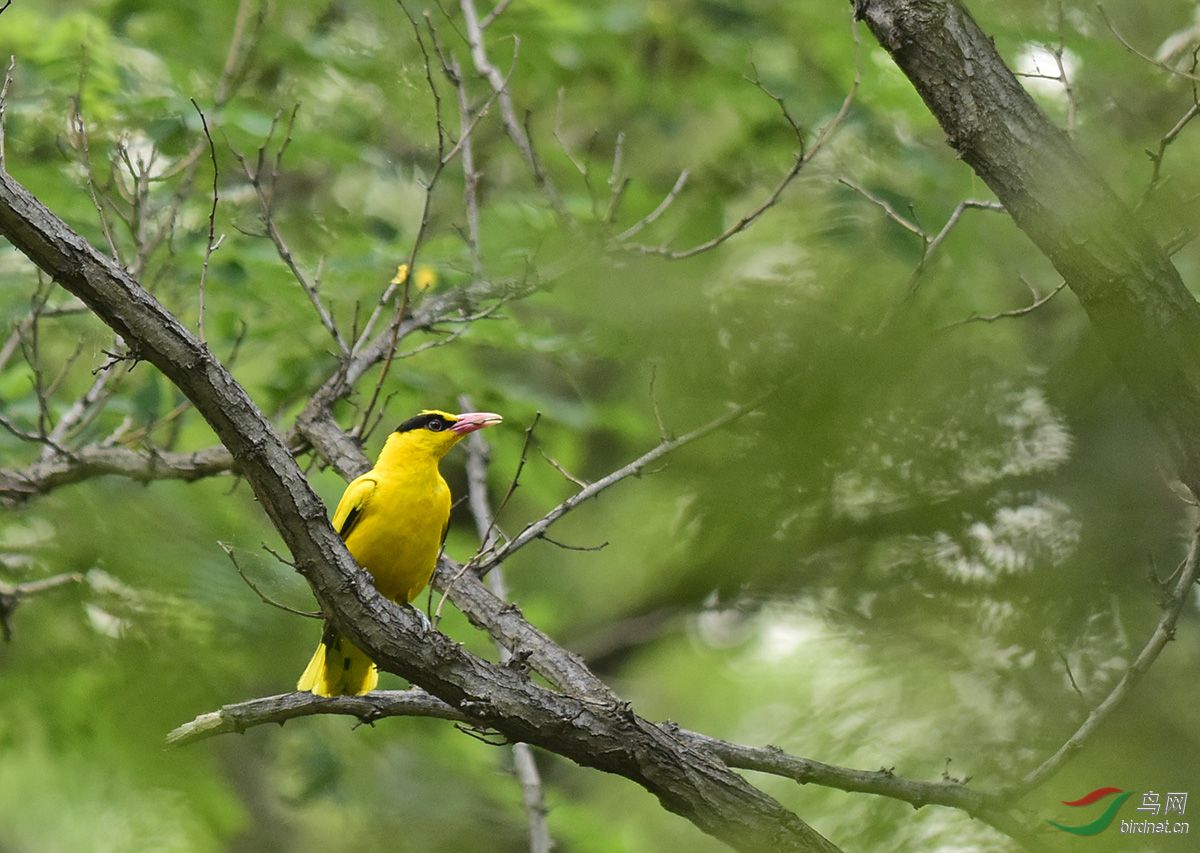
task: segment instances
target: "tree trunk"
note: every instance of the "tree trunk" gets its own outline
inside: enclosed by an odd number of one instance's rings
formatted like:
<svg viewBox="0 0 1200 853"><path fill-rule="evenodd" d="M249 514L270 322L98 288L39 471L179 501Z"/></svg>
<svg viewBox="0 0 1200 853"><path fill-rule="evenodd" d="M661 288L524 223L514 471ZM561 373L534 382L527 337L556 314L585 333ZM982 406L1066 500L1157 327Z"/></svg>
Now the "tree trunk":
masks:
<svg viewBox="0 0 1200 853"><path fill-rule="evenodd" d="M1169 256L1024 90L998 54L994 44L956 0L856 0L854 9L909 79L948 135L948 142L997 195L1014 220L1050 260L1079 299L1109 355L1147 415L1164 438L1184 483L1200 494L1200 445L1192 435L1200 423L1200 307L1185 287Z"/></svg>

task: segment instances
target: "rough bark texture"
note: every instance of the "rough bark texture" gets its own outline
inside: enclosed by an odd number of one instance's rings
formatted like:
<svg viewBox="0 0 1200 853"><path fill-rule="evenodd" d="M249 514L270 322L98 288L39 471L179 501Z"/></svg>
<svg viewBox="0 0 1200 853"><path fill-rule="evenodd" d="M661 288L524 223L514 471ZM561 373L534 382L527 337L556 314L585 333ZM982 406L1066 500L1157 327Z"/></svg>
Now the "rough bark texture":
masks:
<svg viewBox="0 0 1200 853"><path fill-rule="evenodd" d="M1169 257L1098 174L1028 95L1000 57L992 41L956 0L855 0L855 10L906 75L947 134L949 143L996 194L1019 226L1049 258L1081 302L1114 364L1166 441L1182 480L1195 491L1200 485L1200 446L1193 434L1200 421L1200 307L1183 284Z"/></svg>
<svg viewBox="0 0 1200 853"><path fill-rule="evenodd" d="M416 617L381 598L364 572L360 571L327 521L325 507L311 489L280 436L216 358L126 272L93 248L8 175L0 172L0 233L122 336L136 356L153 364L178 386L211 425L291 551L298 571L308 580L323 608L349 638L370 652L384 669L404 676L438 698L514 740L535 744L586 765L627 777L653 792L665 807L735 847L748 850L833 851L837 849L796 816L711 757L633 713L627 706L560 694L536 685L520 668L500 667L474 656L440 633L426 631Z"/></svg>
<svg viewBox="0 0 1200 853"><path fill-rule="evenodd" d="M1031 833L993 796L953 781L927 782L900 778L888 769L867 771L838 767L791 755L775 747L751 747L718 739L665 722L658 727L700 750L712 753L730 767L748 769L788 778L800 784L816 784L899 799L917 808L934 803L960 809L985 821L1030 850L1039 848ZM224 706L180 726L167 735L168 744L183 745L226 733L241 733L253 727L268 724L283 724L290 719L319 714L338 714L356 717L367 724L388 717L420 716L472 723L463 713L417 688L400 691L375 691L362 697L318 697L303 692L264 697Z"/></svg>

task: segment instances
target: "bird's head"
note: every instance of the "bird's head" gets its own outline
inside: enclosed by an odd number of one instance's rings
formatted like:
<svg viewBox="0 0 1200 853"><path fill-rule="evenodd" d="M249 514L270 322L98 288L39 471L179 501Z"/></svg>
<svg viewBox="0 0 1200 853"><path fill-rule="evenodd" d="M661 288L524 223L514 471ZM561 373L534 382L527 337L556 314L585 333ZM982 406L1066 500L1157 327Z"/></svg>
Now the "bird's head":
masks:
<svg viewBox="0 0 1200 853"><path fill-rule="evenodd" d="M427 409L397 426L387 443L387 449L406 456L429 455L438 460L469 433L502 422L502 416L489 412L473 412L454 414L439 410Z"/></svg>

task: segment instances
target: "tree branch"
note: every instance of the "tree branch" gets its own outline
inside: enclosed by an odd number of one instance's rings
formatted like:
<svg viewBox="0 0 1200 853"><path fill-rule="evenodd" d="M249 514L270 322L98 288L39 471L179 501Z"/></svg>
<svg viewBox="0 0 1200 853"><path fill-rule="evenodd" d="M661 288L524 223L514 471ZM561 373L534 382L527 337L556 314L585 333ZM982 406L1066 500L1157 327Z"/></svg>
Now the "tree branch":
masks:
<svg viewBox="0 0 1200 853"><path fill-rule="evenodd" d="M792 755L776 747L752 747L715 738L667 722L658 725L664 732L695 749L709 753L731 768L750 770L790 779L800 784L814 784L854 793L867 793L905 802L916 808L938 805L962 810L1017 840L1027 842L1032 834L1022 821L1002 806L998 798L953 781L922 781L897 776L891 768L871 771L836 766ZM282 724L292 718L322 714L353 716L366 723L387 717L421 716L469 723L476 722L460 711L418 689L400 691L376 691L361 697L319 698L308 693L289 693L228 705L179 726L167 735L167 743L184 745L225 733L240 733L252 727L270 723Z"/></svg>
<svg viewBox="0 0 1200 853"><path fill-rule="evenodd" d="M1026 316L1046 304L1052 299L1066 286L1066 281L1061 282L1045 295L1039 295L1035 289L1029 284L1033 298L1029 304L1019 308L1005 310L986 315L975 313L966 318L947 325L942 330L946 330L977 322L991 323L1004 319L1010 319Z"/></svg>
<svg viewBox="0 0 1200 853"><path fill-rule="evenodd" d="M485 19L487 23L481 23L474 0L460 0L460 8L463 14L466 38L475 69L488 82L498 99L502 121L506 131L528 166L535 180L560 218L566 218L566 208L556 187L538 157L526 129L518 119L507 80L488 57L484 33L484 29L492 20Z"/></svg>
<svg viewBox="0 0 1200 853"><path fill-rule="evenodd" d="M1016 223L1052 262L1081 301L1105 348L1131 391L1166 442L1184 483L1200 491L1200 445L1193 436L1200 419L1200 307L1186 288L1168 256L1087 161L1075 150L1066 134L1049 120L1005 65L992 42L957 0L854 0L855 14L864 20L924 100L960 156L989 185Z"/></svg>
<svg viewBox="0 0 1200 853"><path fill-rule="evenodd" d="M191 453L134 450L128 448L93 445L36 462L24 469L0 469L0 506L11 507L19 505L37 495L46 493L57 487L104 475L118 475L145 482L160 479L194 480L228 472L233 467L233 456L223 447L215 447Z"/></svg>
<svg viewBox="0 0 1200 853"><path fill-rule="evenodd" d="M700 438L742 417L761 404L767 395L763 395L751 402L734 408L725 414L681 436L664 440L649 451L621 468L588 485L555 507L538 520L529 524L513 539L477 563L476 572L482 577L497 566L513 553L535 539L541 538L552 525L569 511L613 485L628 477L641 473L652 463L674 450Z"/></svg>
<svg viewBox="0 0 1200 853"><path fill-rule="evenodd" d="M533 752L528 744L516 743L512 745L513 769L520 785L529 829L529 853L549 853L553 846L546 820L546 811L541 778ZM490 455L490 447L479 431L468 437L467 448L468 501L480 541L480 548L485 547L489 538L495 530L494 520L487 494L487 474ZM498 569L489 578L492 589L498 598L506 600L510 598L502 571ZM501 663L508 665L514 655L496 639ZM470 399L464 395L459 397L459 403L463 411L472 411L474 407Z"/></svg>
<svg viewBox="0 0 1200 853"><path fill-rule="evenodd" d="M852 18L851 27L855 49L855 71L851 85L836 114L817 133L811 145L807 144L803 130L792 117L782 99L765 87L756 75L751 82L777 103L786 121L796 136L798 149L795 154L792 165L763 201L720 233L706 241L685 249L672 249L666 246L631 245L627 247L632 251L663 256L673 260L685 259L712 250L749 227L778 202L783 193L805 167L820 151L845 118L855 98L862 79L862 69L857 20ZM616 240L621 241L637 233L656 218L674 201L686 180L686 169L662 203L645 219L623 232Z"/></svg>
<svg viewBox="0 0 1200 853"><path fill-rule="evenodd" d="M84 576L77 573L64 573L11 586L0 582L0 636L6 643L12 639L11 618L14 610L24 599L64 586L81 582Z"/></svg>
<svg viewBox="0 0 1200 853"><path fill-rule="evenodd" d="M1200 553L1200 529L1196 529L1188 553L1180 568L1176 582L1163 604L1163 612L1148 641L1133 662L1104 699L1093 708L1081 725L1055 752L1016 784L1001 794L1005 797L1014 797L1039 785L1055 773L1078 752L1128 696L1169 642L1174 640L1176 623L1192 592L1197 579L1198 557Z"/></svg>
<svg viewBox="0 0 1200 853"><path fill-rule="evenodd" d="M223 706L219 710L201 715L171 731L166 737L167 744L182 746L224 733L241 733L250 728L268 723L282 724L291 719L321 714L337 714L357 717L363 723L371 723L380 718L394 716L413 716L432 717L460 722L470 722L468 717L440 700L417 688L400 691L375 691L363 696L322 697L306 692L281 694Z"/></svg>
<svg viewBox="0 0 1200 853"><path fill-rule="evenodd" d="M402 676L510 739L539 745L582 764L627 777L653 793L666 808L739 849L830 851L836 848L803 821L711 757L687 747L624 706L582 700L539 687L523 672L485 662L436 631L428 631L415 615L381 598L366 573L359 569L328 522L325 509L275 430L218 360L124 270L100 254L8 175L0 172L0 233L62 286L74 294L181 389L227 447L294 558L297 571L308 580L320 604L344 635L371 655L383 669Z"/></svg>

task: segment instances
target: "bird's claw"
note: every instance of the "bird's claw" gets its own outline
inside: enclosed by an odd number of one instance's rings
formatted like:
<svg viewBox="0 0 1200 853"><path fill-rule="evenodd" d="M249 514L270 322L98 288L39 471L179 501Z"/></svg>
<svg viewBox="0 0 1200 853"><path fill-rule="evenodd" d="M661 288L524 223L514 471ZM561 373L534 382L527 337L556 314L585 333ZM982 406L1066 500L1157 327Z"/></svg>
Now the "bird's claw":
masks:
<svg viewBox="0 0 1200 853"><path fill-rule="evenodd" d="M433 624L425 612L409 603L403 606L414 614L422 626L423 633L430 634L435 630Z"/></svg>

